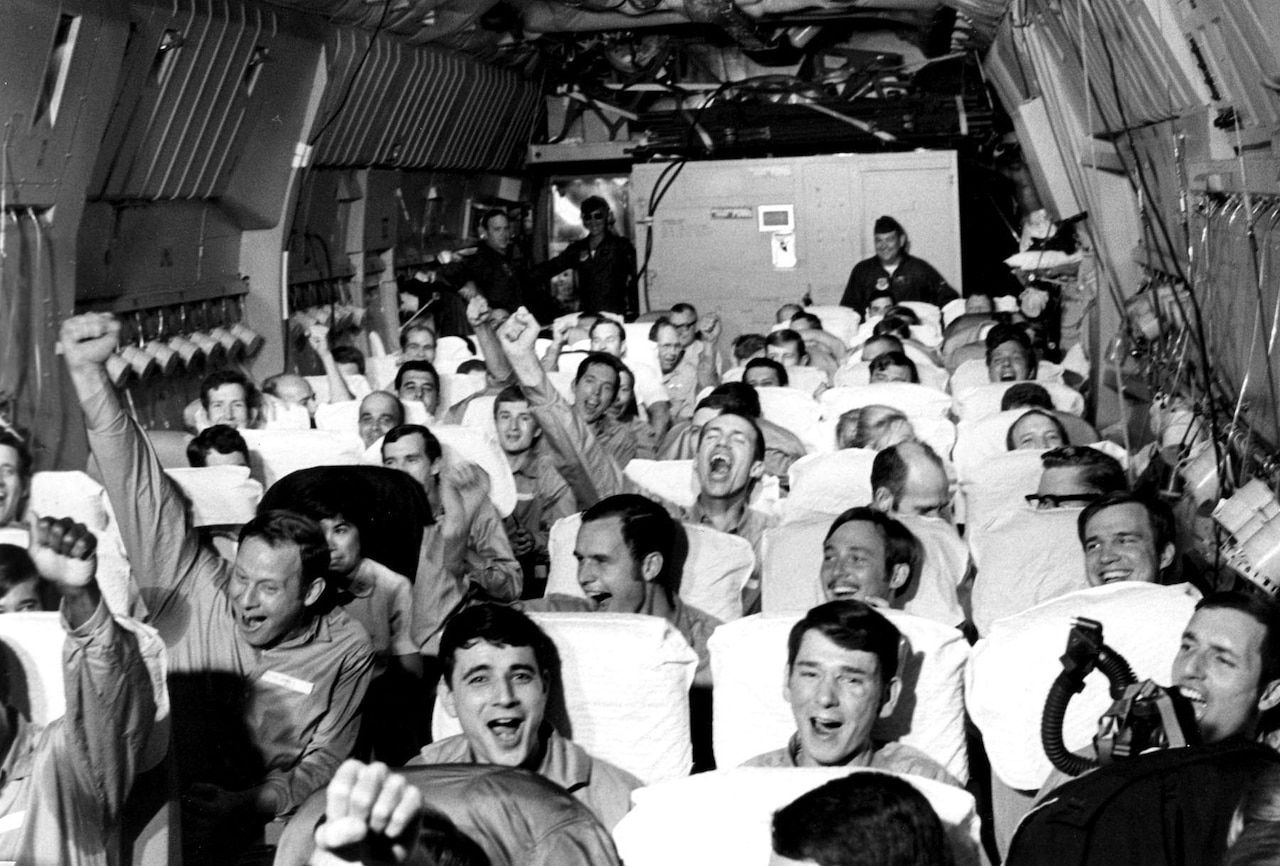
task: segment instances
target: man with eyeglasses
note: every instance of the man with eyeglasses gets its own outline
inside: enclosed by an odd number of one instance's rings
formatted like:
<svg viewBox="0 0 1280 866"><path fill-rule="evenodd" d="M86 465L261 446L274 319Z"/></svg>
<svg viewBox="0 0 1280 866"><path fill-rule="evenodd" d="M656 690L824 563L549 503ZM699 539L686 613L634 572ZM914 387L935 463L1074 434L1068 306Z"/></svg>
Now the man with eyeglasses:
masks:
<svg viewBox="0 0 1280 866"><path fill-rule="evenodd" d="M1105 494L1128 491L1127 475L1117 460L1099 450L1085 446L1063 446L1041 454L1043 469L1036 493L1026 497L1030 508L1016 508L983 525L969 527L968 538L977 573L972 592L972 618L979 635L985 635L991 624L998 619L1018 613L1050 599L1095 585L1087 575L1087 559L1078 541L1078 518L1085 507Z"/></svg>
<svg viewBox="0 0 1280 866"><path fill-rule="evenodd" d="M543 280L569 269L574 270L577 276L580 312L590 313L607 312L623 315L638 313L638 299L636 295L636 253L631 241L608 230L614 220L608 202L598 196L590 196L581 203L581 217L588 236L570 244L563 252L534 269L534 279Z"/></svg>

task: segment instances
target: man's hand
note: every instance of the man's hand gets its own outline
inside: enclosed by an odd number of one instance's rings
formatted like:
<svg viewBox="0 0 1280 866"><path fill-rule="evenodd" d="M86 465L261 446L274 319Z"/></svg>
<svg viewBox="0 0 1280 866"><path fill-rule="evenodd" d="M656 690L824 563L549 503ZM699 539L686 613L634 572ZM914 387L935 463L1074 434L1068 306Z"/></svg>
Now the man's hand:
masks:
<svg viewBox="0 0 1280 866"><path fill-rule="evenodd" d="M576 316L563 316L554 320L552 327L552 341L557 345L564 345L568 340L569 331L576 326Z"/></svg>
<svg viewBox="0 0 1280 866"><path fill-rule="evenodd" d="M474 328L479 328L485 324L489 323L491 310L487 299L481 295L477 294L468 301L466 313L467 319L470 325Z"/></svg>
<svg viewBox="0 0 1280 866"><path fill-rule="evenodd" d="M103 367L118 345L121 326L115 316L109 313L88 313L67 318L62 324L59 341L65 362L73 373L79 370Z"/></svg>
<svg viewBox="0 0 1280 866"><path fill-rule="evenodd" d="M535 351L539 325L535 318L523 305L511 315L499 331L499 336L508 354L514 349L529 354Z"/></svg>
<svg viewBox="0 0 1280 866"><path fill-rule="evenodd" d="M448 464L440 474L440 489L447 517L455 515L462 518L468 529L476 511L487 497L490 490L490 482L488 474L480 467L466 460Z"/></svg>
<svg viewBox="0 0 1280 866"><path fill-rule="evenodd" d="M96 553L97 539L87 527L68 518L55 519L46 517L33 521L31 528L31 541L30 554L42 578L58 586L59 590L82 590L94 582L97 564Z"/></svg>
<svg viewBox="0 0 1280 866"><path fill-rule="evenodd" d="M468 281L458 290L458 294L465 300L470 301L477 297L481 297L478 289L473 281Z"/></svg>
<svg viewBox="0 0 1280 866"><path fill-rule="evenodd" d="M405 863L416 847L423 806L421 793L401 776L390 773L384 763L364 764L355 760L348 760L339 767L327 789L325 822L315 830L316 848L309 863L313 866L338 866L342 864L368 864L372 866L388 866Z"/></svg>
<svg viewBox="0 0 1280 866"><path fill-rule="evenodd" d="M317 324L312 324L308 330L308 342L311 347L322 359L332 353L329 343L329 327Z"/></svg>
<svg viewBox="0 0 1280 866"><path fill-rule="evenodd" d="M533 552L536 544L535 538L532 533L522 527L507 531L507 535L513 552L516 556L523 556Z"/></svg>
<svg viewBox="0 0 1280 866"><path fill-rule="evenodd" d="M710 343L717 343L721 336L723 331L723 326L717 313L712 313L703 317L700 329L702 335L705 340Z"/></svg>

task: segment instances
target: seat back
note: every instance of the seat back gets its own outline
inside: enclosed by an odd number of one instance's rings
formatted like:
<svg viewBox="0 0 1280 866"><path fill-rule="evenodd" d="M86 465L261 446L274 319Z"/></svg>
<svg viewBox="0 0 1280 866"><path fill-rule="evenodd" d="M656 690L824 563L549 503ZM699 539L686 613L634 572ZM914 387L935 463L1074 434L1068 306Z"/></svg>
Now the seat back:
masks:
<svg viewBox="0 0 1280 866"><path fill-rule="evenodd" d="M999 517L1025 505L1025 496L1036 492L1043 469L1039 451L1024 450L995 454L980 462L956 463L960 497L963 501L966 531L971 536Z"/></svg>
<svg viewBox="0 0 1280 866"><path fill-rule="evenodd" d="M686 776L692 767L688 696L698 659L683 637L663 618L637 614L589 613L533 613L529 614L550 637L558 650L560 664L559 693L554 690L548 708L548 719L557 729L593 755L630 772L648 784ZM437 739L462 732L456 719L439 710L433 713L433 736Z"/></svg>
<svg viewBox="0 0 1280 866"><path fill-rule="evenodd" d="M814 396L820 388L828 384L826 372L817 367L800 367L788 368L788 387L797 390L810 397Z"/></svg>
<svg viewBox="0 0 1280 866"><path fill-rule="evenodd" d="M973 648L966 672L966 701L970 716L982 734L993 771L1007 786L1022 790L1037 790L1053 770L1040 741L1040 723L1046 694L1062 669L1060 660L1074 618L1086 617L1102 623L1105 643L1126 660L1138 678L1165 682L1180 644L1181 635L1194 610L1199 595L1186 584L1169 587L1146 583L1124 582L1067 594L997 623ZM1067 749L1092 754L1091 741L1098 728L1098 719L1112 702L1104 675L1088 676L1084 691L1071 699L1062 728Z"/></svg>
<svg viewBox="0 0 1280 866"><path fill-rule="evenodd" d="M806 308L805 312L815 315L822 321L823 329L837 337L848 346L853 344L856 337L862 316L851 308L837 305L814 305Z"/></svg>
<svg viewBox="0 0 1280 866"><path fill-rule="evenodd" d="M694 504L698 491L698 484L694 469L695 460L655 460L635 458L624 469L625 476L639 486L645 494L688 508Z"/></svg>
<svg viewBox="0 0 1280 866"><path fill-rule="evenodd" d="M268 490L277 480L297 470L316 466L339 465L354 465L360 462L363 449L362 441L355 434L323 430L285 430L275 431L246 429L241 432L249 446L253 475L261 480Z"/></svg>
<svg viewBox="0 0 1280 866"><path fill-rule="evenodd" d="M973 619L979 634L986 634L996 620L1019 613L1057 596L1087 587L1084 556L1076 527L1081 508L1065 508L1037 511L1024 504L990 524L970 533L969 546L978 571L971 597Z"/></svg>
<svg viewBox="0 0 1280 866"><path fill-rule="evenodd" d="M786 614L759 614L719 626L709 641L715 688L714 750L718 767L735 767L757 755L784 746L797 727L792 711L783 695L788 634L804 614L795 612ZM891 717L877 720L873 735L879 741L899 741L922 751L961 780L968 779L968 767L964 728L963 671L970 652L968 644L959 630L899 611L884 609L879 611L895 625L903 636L898 673L902 681L902 694Z"/></svg>
<svg viewBox="0 0 1280 866"><path fill-rule="evenodd" d="M761 569L762 610L767 614L782 612L805 611L826 601L820 581L820 572L823 555L823 541L834 518L828 514L811 514L803 518L797 514L788 516L789 521L765 531L761 544Z"/></svg>
<svg viewBox="0 0 1280 866"><path fill-rule="evenodd" d="M366 375L355 374L344 376L345 383L355 399L360 400L374 389ZM330 402L330 391L328 377L323 375L313 375L304 377L311 386L318 404Z"/></svg>
<svg viewBox="0 0 1280 866"><path fill-rule="evenodd" d="M872 496L870 481L871 467L877 452L866 449L844 449L821 454L812 454L800 458L789 468L790 495L783 500L787 520L793 521L808 514L836 515L853 506L870 504Z"/></svg>
<svg viewBox="0 0 1280 866"><path fill-rule="evenodd" d="M185 467L190 466L186 451L187 444L195 437L185 431L155 429L144 431L151 443L163 468Z"/></svg>
<svg viewBox="0 0 1280 866"><path fill-rule="evenodd" d="M857 772L873 773L878 771L843 768L757 768L719 770L633 791L634 809L615 827L614 836L621 858L629 866L668 866L672 864L731 863L737 866L765 866L770 862L772 817L774 812L816 787ZM904 776L928 801L941 822L957 866L977 866L982 863L979 820L973 796L962 789L920 777Z"/></svg>
<svg viewBox="0 0 1280 866"><path fill-rule="evenodd" d="M951 400L944 392L919 384L894 382L830 388L818 398L827 417L836 417L849 410L870 405L886 405L897 409L910 417L921 416L945 418L951 407Z"/></svg>
<svg viewBox="0 0 1280 866"><path fill-rule="evenodd" d="M442 376L446 374L454 374L460 364L470 359L478 357L478 353L473 350L467 339L456 335L448 335L438 338L436 346L436 359L433 365Z"/></svg>
<svg viewBox="0 0 1280 866"><path fill-rule="evenodd" d="M1004 393L1016 383L1009 382L989 383L969 388L961 387L953 376L951 387L954 398L954 412L961 421L974 420L998 413ZM1082 415L1085 407L1083 395L1061 382L1036 381L1049 392L1055 409L1078 416Z"/></svg>
<svg viewBox="0 0 1280 866"><path fill-rule="evenodd" d="M237 466L209 466L197 468L182 468L165 470L168 475L179 487L191 505L190 511L193 526L237 525L245 523L253 518L264 491L262 483L250 477L250 468Z"/></svg>
<svg viewBox="0 0 1280 866"><path fill-rule="evenodd" d="M744 539L700 525L680 524L673 555L674 566L680 569L679 597L687 604L722 621L737 619L743 615L741 593L757 562L751 543ZM577 567L573 552L581 522L581 513L559 519L552 527L548 543L550 565L546 593L585 597L577 578Z"/></svg>
<svg viewBox="0 0 1280 866"><path fill-rule="evenodd" d="M833 378L833 384L837 387L857 387L870 385L870 363L859 360L847 363L838 370ZM936 390L946 392L949 381L949 375L947 371L930 363L921 363L915 361L920 384Z"/></svg>
<svg viewBox="0 0 1280 866"><path fill-rule="evenodd" d="M497 433L494 411L497 395L479 395L470 401L462 419L462 425L485 431L496 439Z"/></svg>
<svg viewBox="0 0 1280 866"><path fill-rule="evenodd" d="M399 359L396 354L366 357L365 376L370 386L375 390L384 390L393 391L393 385L399 365Z"/></svg>
<svg viewBox="0 0 1280 866"><path fill-rule="evenodd" d="M799 389L787 387L764 387L757 389L763 417L767 420L792 432L804 442L808 448L820 450L829 450L830 446L825 443L825 438L821 433L822 407L813 397Z"/></svg>
<svg viewBox="0 0 1280 866"><path fill-rule="evenodd" d="M103 487L87 473L76 471L43 471L32 474L28 511L42 517L69 517L87 526L98 540L98 583L109 608L116 614L141 613L135 608L138 593L132 581L129 562L110 501Z"/></svg>

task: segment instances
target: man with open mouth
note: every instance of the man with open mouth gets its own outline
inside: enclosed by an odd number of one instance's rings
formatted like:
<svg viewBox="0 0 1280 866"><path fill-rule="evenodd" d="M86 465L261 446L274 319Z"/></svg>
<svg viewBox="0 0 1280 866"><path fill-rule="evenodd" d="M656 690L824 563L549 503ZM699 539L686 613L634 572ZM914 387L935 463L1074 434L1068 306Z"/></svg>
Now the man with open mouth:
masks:
<svg viewBox="0 0 1280 866"><path fill-rule="evenodd" d="M901 695L902 684L897 674L901 634L896 627L867 604L857 601L832 601L810 610L790 631L783 694L791 707L798 728L786 747L757 756L743 764L748 767L866 767L921 776L961 787L960 782L932 759L908 745L876 742L871 735L877 719L890 718Z"/></svg>
<svg viewBox="0 0 1280 866"><path fill-rule="evenodd" d="M289 511L266 511L244 526L234 564L202 544L190 521L182 494L164 470L137 422L127 415L106 374L105 363L118 344L120 324L111 314L91 313L70 318L62 324L60 345L86 421L90 447L99 465L139 589L168 648L175 763L182 788L184 863L233 863L239 851L256 842L263 824L294 811L313 791L324 786L354 746L373 660L367 633L342 610L319 612L331 553L319 524Z"/></svg>
<svg viewBox="0 0 1280 866"><path fill-rule="evenodd" d="M909 587L920 571L921 555L919 542L900 522L871 507L859 506L845 511L834 520L824 541L820 578L825 598L829 601L872 601L886 605L893 604Z"/></svg>
<svg viewBox="0 0 1280 866"><path fill-rule="evenodd" d="M591 755L545 723L546 705L555 674L555 648L550 638L528 617L513 609L492 603L471 607L453 617L445 628L440 651L443 674L437 696L446 713L458 720L463 732L428 745L410 764L475 763L518 767L533 771L562 786L593 811L609 831L630 809L630 793L642 783L626 772Z"/></svg>

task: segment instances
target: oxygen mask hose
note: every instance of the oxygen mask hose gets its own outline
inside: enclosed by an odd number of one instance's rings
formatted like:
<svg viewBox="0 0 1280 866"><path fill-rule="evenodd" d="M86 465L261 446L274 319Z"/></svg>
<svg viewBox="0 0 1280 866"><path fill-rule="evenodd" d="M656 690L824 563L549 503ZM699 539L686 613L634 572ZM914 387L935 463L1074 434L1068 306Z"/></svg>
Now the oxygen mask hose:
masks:
<svg viewBox="0 0 1280 866"><path fill-rule="evenodd" d="M1042 746L1054 767L1072 776L1077 776L1100 765L1096 760L1075 755L1068 750L1063 739L1063 725L1068 705L1072 696L1083 690L1086 677L1097 667L1109 679L1112 698L1119 700L1128 686L1136 682L1136 678L1126 661L1103 643L1101 623L1079 617L1074 623L1068 638L1067 649L1061 659L1064 668L1055 680L1046 699L1042 716L1041 733Z"/></svg>

